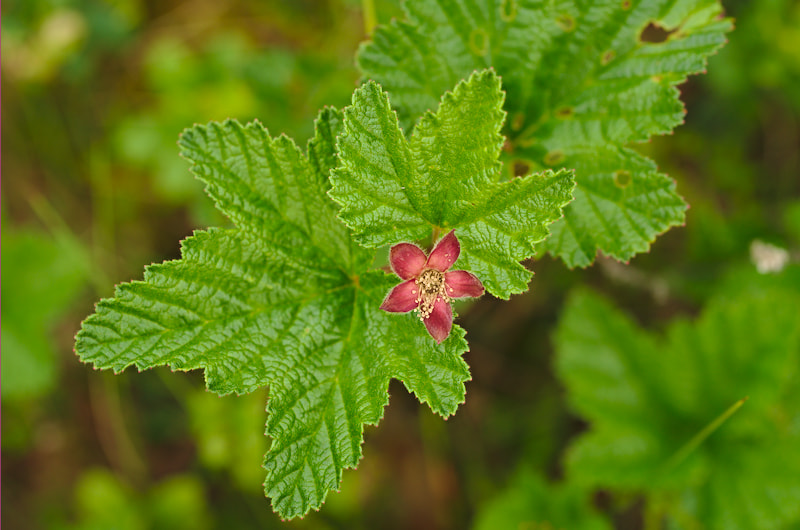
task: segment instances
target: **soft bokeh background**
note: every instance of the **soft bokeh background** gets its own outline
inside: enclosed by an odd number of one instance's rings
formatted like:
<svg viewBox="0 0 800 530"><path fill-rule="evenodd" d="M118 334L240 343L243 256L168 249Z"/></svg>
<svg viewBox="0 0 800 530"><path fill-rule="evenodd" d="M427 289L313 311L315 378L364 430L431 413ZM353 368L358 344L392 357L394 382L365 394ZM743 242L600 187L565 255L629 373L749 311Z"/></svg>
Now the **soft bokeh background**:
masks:
<svg viewBox="0 0 800 530"><path fill-rule="evenodd" d="M73 336L98 299L112 295L116 283L141 278L143 265L179 257L179 241L196 229L225 223L177 153L177 134L189 125L228 118L260 119L274 135L283 132L305 144L320 106L345 106L359 79L352 54L366 35L360 0L8 0L2 3L2 518L4 528L32 529L375 528L505 528L502 516L527 508L570 528L604 528L602 517L618 528L653 527L640 495L598 490L591 497L595 512L585 512L586 493L552 481L562 479L564 450L586 426L568 406L564 386L553 373L553 336L568 295L577 286L591 286L650 332L660 333L677 317L696 317L715 293L761 282L797 290L800 241L800 3L790 0L724 1L737 27L723 51L710 59L709 72L681 86L688 113L685 126L640 148L678 181L678 190L691 203L686 225L662 236L649 252L624 265L602 259L590 269L571 271L549 257L530 264L537 273L530 292L506 302L486 298L462 311L461 323L469 332L471 351L465 356L473 372L465 403L455 417L443 422L393 382L391 403L379 428L368 428L361 468L345 473L341 493L331 494L322 510L295 522L281 523L262 494L266 390L249 396L220 398L205 392L201 373L170 373L167 368L116 376L83 366L72 353ZM749 254L756 239L785 250L789 263L783 272L759 276ZM396 1L375 3L379 23L401 14Z"/></svg>

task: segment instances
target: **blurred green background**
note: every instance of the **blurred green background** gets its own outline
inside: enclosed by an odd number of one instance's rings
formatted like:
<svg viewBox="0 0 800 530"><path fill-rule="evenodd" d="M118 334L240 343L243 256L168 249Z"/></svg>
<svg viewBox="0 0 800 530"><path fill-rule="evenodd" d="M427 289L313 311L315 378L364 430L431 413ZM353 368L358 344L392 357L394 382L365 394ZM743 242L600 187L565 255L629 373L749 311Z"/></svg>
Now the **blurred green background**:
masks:
<svg viewBox="0 0 800 530"><path fill-rule="evenodd" d="M202 373L171 373L165 368L116 376L83 366L72 353L72 338L99 298L112 295L114 284L141 278L143 265L179 257L179 241L196 229L225 223L177 153L176 138L185 126L230 117L261 120L275 136L282 132L305 144L319 107L346 105L359 79L353 53L366 35L360 0L8 0L2 4L2 525L17 529L404 528L800 528L800 475L784 477L773 469L800 470L800 389L797 319L775 317L800 313L800 3L791 0L725 1L726 11L737 20L728 45L710 60L708 72L680 87L689 113L684 126L639 148L670 174L691 206L685 227L673 229L628 265L601 259L590 269L571 271L549 257L530 264L536 273L530 292L506 302L486 297L461 312L472 350L465 356L473 371L466 403L445 423L393 381L391 403L379 428L368 428L361 468L345 473L341 492L330 494L322 511L282 524L262 494L266 390L242 397L217 397L204 391ZM649 480L647 458L629 460L618 414L597 409L610 394L637 381L664 386L665 399L643 409L649 420L634 420L637 440L690 427L675 443L660 439L648 458L663 454L675 467L662 482ZM612 367L615 353L630 351L643 367L654 354L675 361L657 369L664 379L652 383L645 367L599 382L586 367L596 354ZM769 490L753 526L726 507L728 476L752 476L751 488ZM752 399L685 456L681 444L749 393ZM601 452L602 443L584 436L589 418L608 431L611 456ZM375 2L378 23L402 14L397 1ZM754 256L766 251L783 268L760 274ZM605 338L585 331L615 323L617 336ZM718 369L701 371L695 359L706 360Z"/></svg>

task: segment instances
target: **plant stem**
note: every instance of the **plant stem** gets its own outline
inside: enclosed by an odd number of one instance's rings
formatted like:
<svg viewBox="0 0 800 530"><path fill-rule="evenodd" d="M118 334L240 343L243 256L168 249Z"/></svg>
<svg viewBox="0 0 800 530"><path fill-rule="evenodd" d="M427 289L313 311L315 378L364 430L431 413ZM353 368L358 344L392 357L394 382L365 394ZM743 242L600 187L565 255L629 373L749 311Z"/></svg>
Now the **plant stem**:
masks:
<svg viewBox="0 0 800 530"><path fill-rule="evenodd" d="M147 464L130 435L125 420L117 375L106 372L97 376L89 376L90 405L95 424L96 434L102 450L115 470L120 473L137 486L141 486L146 481L148 471Z"/></svg>
<svg viewBox="0 0 800 530"><path fill-rule="evenodd" d="M435 246L444 230L440 227L434 226L432 230L431 243L431 247Z"/></svg>
<svg viewBox="0 0 800 530"><path fill-rule="evenodd" d="M375 8L373 0L362 0L362 8L364 20L364 28L366 36L371 36L375 27L377 23Z"/></svg>
<svg viewBox="0 0 800 530"><path fill-rule="evenodd" d="M745 403L749 397L746 396L736 402L694 436L675 453L664 465L664 470L670 470L674 468L692 453L698 447Z"/></svg>
<svg viewBox="0 0 800 530"><path fill-rule="evenodd" d="M110 165L107 159L99 154L94 154L90 160L91 211L92 217L92 248L96 262L102 264L102 268L111 276L116 278L116 252L114 203ZM102 259L105 257L114 257L110 259Z"/></svg>
<svg viewBox="0 0 800 530"><path fill-rule="evenodd" d="M63 218L44 195L35 191L25 191L26 197L29 204L34 213L47 228L56 241L65 249L73 249L78 252L86 253L86 246L72 230ZM92 268L88 261L84 263L86 278L97 292L107 288L111 281L102 268L98 267Z"/></svg>

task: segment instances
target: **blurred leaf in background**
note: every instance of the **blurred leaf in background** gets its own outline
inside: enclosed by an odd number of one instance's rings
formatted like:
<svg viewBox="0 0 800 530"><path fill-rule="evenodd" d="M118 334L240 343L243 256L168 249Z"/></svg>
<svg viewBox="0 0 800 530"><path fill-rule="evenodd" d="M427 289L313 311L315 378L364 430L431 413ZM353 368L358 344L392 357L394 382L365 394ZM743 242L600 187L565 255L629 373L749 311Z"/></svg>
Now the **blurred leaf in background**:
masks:
<svg viewBox="0 0 800 530"><path fill-rule="evenodd" d="M89 270L89 261L85 250L76 242L65 239L57 240L41 232L28 229L18 230L4 228L2 236L2 295L3 307L2 330L2 397L4 402L39 397L51 391L58 380L60 360L53 335L54 328L63 318L76 298L86 287Z"/></svg>
<svg viewBox="0 0 800 530"><path fill-rule="evenodd" d="M203 389L197 389L186 396L190 418L191 429L197 445L199 461L208 469L229 472L234 478L237 486L245 491L261 493L263 489L264 471L260 464L269 446L269 440L263 433L267 393L263 389L243 396L218 396Z"/></svg>
<svg viewBox="0 0 800 530"><path fill-rule="evenodd" d="M722 294L708 305L696 322L680 320L671 323L664 339L643 331L604 299L581 290L569 299L556 334L557 369L568 390L570 403L590 422L590 431L578 438L567 452L568 475L582 484L652 493L654 505L665 502L664 511L682 523L693 520L710 528L778 528L800 517L800 431L796 428L800 410L796 397L800 351L800 284L793 290L743 289L740 295ZM749 398L736 413L731 406L745 398ZM676 494L675 502L662 500Z"/></svg>
<svg viewBox="0 0 800 530"><path fill-rule="evenodd" d="M157 194L165 200L182 201L193 198L203 186L187 175L186 162L175 154L176 132L194 123L205 121L203 117L220 120L230 117L254 118L260 101L270 108L265 117L281 126L291 120L285 87L289 84L295 64L291 54L277 50L258 50L240 33L233 32L214 36L197 51L184 41L170 34L158 37L145 51L143 62L143 79L155 99L142 112L122 117L112 133L114 150L119 154L120 160L130 167L159 176L153 182ZM254 77L261 72L269 72L269 76Z"/></svg>
<svg viewBox="0 0 800 530"><path fill-rule="evenodd" d="M100 468L86 470L78 481L74 491L78 523L66 525L69 530L204 530L212 527L213 519L208 511L203 485L198 477L191 475L176 475L155 484L146 492L138 493L108 470Z"/></svg>
<svg viewBox="0 0 800 530"><path fill-rule="evenodd" d="M476 519L475 530L519 529L524 530L555 529L584 530L609 530L613 527L591 507L589 491L571 484L550 484L540 476L526 469L521 469L505 490L483 507Z"/></svg>
<svg viewBox="0 0 800 530"><path fill-rule="evenodd" d="M751 95L755 92L762 96L770 92L773 97L780 95L786 98L786 103L796 109L800 109L800 94L796 89L800 80L800 4L793 0L763 0L755 3L744 0L728 0L725 4L728 13L736 17L736 32L724 53L714 63L714 68L709 70L708 81L722 99L711 103L711 107L721 105L728 98L735 99L743 105L745 112L737 118L744 121L752 116L751 112L759 107L760 101L751 99Z"/></svg>

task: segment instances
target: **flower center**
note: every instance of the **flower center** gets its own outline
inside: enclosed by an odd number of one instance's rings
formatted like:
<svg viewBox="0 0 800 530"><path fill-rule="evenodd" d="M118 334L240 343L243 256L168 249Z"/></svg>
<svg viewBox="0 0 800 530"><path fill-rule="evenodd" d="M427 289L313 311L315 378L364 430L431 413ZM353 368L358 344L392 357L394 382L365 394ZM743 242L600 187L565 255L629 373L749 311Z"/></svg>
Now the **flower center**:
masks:
<svg viewBox="0 0 800 530"><path fill-rule="evenodd" d="M437 300L441 299L447 302L449 298L446 293L445 288L444 273L435 269L425 269L420 274L415 281L419 288L416 301L419 304L416 310L419 312L421 321L429 317L433 310L434 305Z"/></svg>

